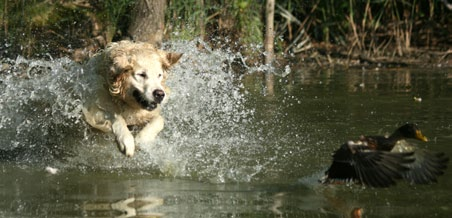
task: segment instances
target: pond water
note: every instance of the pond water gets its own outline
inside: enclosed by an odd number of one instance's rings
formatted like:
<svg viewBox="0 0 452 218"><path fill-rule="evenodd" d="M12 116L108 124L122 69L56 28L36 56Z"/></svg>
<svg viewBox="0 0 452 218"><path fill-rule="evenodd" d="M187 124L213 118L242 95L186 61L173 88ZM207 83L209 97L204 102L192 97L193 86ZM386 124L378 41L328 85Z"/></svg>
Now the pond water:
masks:
<svg viewBox="0 0 452 218"><path fill-rule="evenodd" d="M171 87L171 97L164 109L166 125L155 144L138 151L134 158L126 158L118 150L112 136L99 133L85 124L81 116L81 100L89 87L89 70L67 59L50 60L3 60L0 72L0 204L0 217L277 217L350 217L353 210L360 208L366 217L448 217L452 212L451 170L447 169L436 185L410 185L401 181L397 186L381 189L352 186L327 186L319 184L318 180L330 163L332 152L345 141L356 138L362 134L388 134L404 122L416 122L431 141L416 146L444 152L452 157L452 70L443 68L429 69L307 69L294 65L288 66L271 77L259 72L266 70L266 66L246 66L246 74L234 72L236 62L244 57L231 52L207 49L202 51L196 50L196 41L166 44L167 49L186 53L180 63L172 69L167 85ZM47 166L56 169L57 173L48 173ZM421 97L422 101L414 101L412 97Z"/></svg>

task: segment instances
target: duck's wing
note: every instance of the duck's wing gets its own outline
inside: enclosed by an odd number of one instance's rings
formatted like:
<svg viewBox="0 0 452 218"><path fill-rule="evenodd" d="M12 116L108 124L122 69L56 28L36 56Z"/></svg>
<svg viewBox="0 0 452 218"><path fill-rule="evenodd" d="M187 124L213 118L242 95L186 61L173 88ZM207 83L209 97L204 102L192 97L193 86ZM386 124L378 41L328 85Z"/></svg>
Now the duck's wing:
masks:
<svg viewBox="0 0 452 218"><path fill-rule="evenodd" d="M448 165L449 159L444 153L440 152L436 152L423 149L415 149L413 156L415 161L411 163L406 165L410 169L402 174L404 179L412 184L428 184L437 182L437 177L443 174Z"/></svg>
<svg viewBox="0 0 452 218"><path fill-rule="evenodd" d="M357 177L353 163L353 154L346 144L343 144L339 149L334 152L333 157L333 162L327 171L325 172L326 178L329 182L334 181L340 181L338 182L345 181L355 180L359 177Z"/></svg>
<svg viewBox="0 0 452 218"><path fill-rule="evenodd" d="M383 151L371 150L368 146L358 143L349 142L342 145L340 149L337 150L333 156L333 163L326 173L329 179L352 180L350 179L356 180L365 185L373 187L387 187L395 184L395 179L399 179L402 178L402 173L408 169L405 165L413 161L410 157L413 153L394 153Z"/></svg>
<svg viewBox="0 0 452 218"><path fill-rule="evenodd" d="M396 184L395 179L402 179L402 173L409 169L404 165L410 163L413 161L410 157L413 153L393 153L385 151L367 150L359 148L358 152L356 152L353 158L355 170L359 180L364 184L368 186L377 187L387 187Z"/></svg>
<svg viewBox="0 0 452 218"><path fill-rule="evenodd" d="M397 144L392 151L395 152L400 152L413 151L413 156L414 162L406 165L410 170L403 172L403 178L407 181L412 184L428 184L437 182L437 177L443 174L448 165L449 159L444 153L440 152L436 152L424 149L417 148L414 143L404 140L400 140Z"/></svg>

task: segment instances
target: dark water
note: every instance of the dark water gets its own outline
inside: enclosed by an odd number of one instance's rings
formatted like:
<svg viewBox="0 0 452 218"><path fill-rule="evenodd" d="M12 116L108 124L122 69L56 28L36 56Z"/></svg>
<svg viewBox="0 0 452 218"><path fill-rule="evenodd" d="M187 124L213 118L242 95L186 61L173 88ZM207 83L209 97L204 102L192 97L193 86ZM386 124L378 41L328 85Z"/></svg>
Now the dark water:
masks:
<svg viewBox="0 0 452 218"><path fill-rule="evenodd" d="M416 144L421 147L443 152L452 157L452 71L448 69L351 69L347 70L290 68L268 80L252 66L245 76L233 73L230 63L238 56L224 51L197 51L194 43L186 45L175 44L167 47L172 50L185 51L184 59L174 68L168 84L172 88L171 99L165 107L166 126L155 144L138 152L134 159L128 159L118 152L112 137L98 133L85 124L80 115L80 103L89 84L87 70L65 59L46 61L21 59L5 61L0 72L0 199L0 217L284 217L350 217L352 209L361 208L365 217L448 217L452 212L451 170L447 170L437 184L412 186L401 182L395 187L381 189L341 186L326 186L318 184L317 180L329 165L331 153L343 142L363 134L385 134L391 132L404 122L416 122L431 141ZM49 173L44 169L49 166L59 170L56 174ZM422 102L414 101L413 97L422 97Z"/></svg>

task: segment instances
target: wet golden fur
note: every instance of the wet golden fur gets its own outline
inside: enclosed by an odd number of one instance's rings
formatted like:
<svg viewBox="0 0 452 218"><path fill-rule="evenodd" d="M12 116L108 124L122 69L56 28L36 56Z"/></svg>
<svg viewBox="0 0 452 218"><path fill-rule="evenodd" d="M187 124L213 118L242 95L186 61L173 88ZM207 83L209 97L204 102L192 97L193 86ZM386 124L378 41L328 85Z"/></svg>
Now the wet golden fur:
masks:
<svg viewBox="0 0 452 218"><path fill-rule="evenodd" d="M135 151L135 146L147 145L152 142L157 135L163 128L163 118L160 114L162 104L166 102L168 90L164 83L167 77L167 70L178 61L182 54L168 52L156 49L151 44L143 43L135 43L128 41L122 41L110 45L103 51L90 60L88 72L96 74L93 90L91 95L87 96L83 106L83 111L86 121L95 128L107 132L111 132L115 135L120 150L127 156L133 156ZM142 127L140 131L134 137L127 127L132 125Z"/></svg>

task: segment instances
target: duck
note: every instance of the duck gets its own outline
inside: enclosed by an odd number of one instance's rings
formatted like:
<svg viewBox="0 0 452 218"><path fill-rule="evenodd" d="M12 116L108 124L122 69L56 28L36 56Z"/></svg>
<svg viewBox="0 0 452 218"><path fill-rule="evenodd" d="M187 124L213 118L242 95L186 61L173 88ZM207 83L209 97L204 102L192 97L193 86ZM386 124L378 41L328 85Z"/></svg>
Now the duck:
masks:
<svg viewBox="0 0 452 218"><path fill-rule="evenodd" d="M423 135L417 124L411 123L406 123L398 128L390 136L362 136L356 141L349 141L341 145L332 155L333 162L326 172L324 176L320 181L326 184L345 183L357 183L371 187L388 187L396 184L398 180L404 180L411 184L428 184L437 182L437 177L443 174L448 165L449 159L443 152L437 152L424 149L417 149L409 143L407 143L407 139L415 139L426 143L429 139Z"/></svg>

